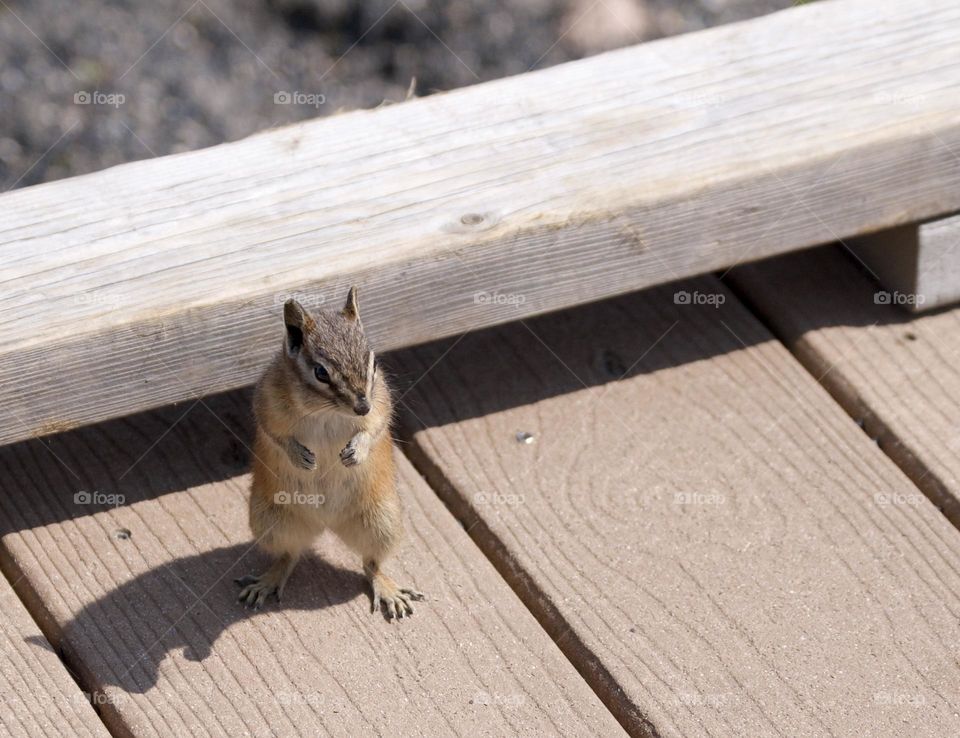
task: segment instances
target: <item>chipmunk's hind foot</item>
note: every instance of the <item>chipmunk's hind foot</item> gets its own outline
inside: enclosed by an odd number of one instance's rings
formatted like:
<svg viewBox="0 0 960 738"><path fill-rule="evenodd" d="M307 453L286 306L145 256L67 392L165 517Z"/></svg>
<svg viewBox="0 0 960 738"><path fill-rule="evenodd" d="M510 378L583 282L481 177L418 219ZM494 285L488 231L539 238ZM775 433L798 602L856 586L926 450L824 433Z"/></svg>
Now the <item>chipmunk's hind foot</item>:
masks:
<svg viewBox="0 0 960 738"><path fill-rule="evenodd" d="M267 580L265 575L257 576L248 575L234 581L242 587L238 600L246 606L259 610L270 595L275 595L279 603L282 595L282 585Z"/></svg>
<svg viewBox="0 0 960 738"><path fill-rule="evenodd" d="M296 559L288 555L284 555L275 561L265 573L259 576L248 575L234 580L242 588L238 597L238 602L255 609L260 609L266 600L273 594L280 603L285 585L296 563Z"/></svg>
<svg viewBox="0 0 960 738"><path fill-rule="evenodd" d="M400 587L390 578L382 574L378 574L371 580L372 594L372 612L375 613L382 609L387 620L400 619L413 614L414 610L411 601L421 601L425 599L425 595L414 589Z"/></svg>

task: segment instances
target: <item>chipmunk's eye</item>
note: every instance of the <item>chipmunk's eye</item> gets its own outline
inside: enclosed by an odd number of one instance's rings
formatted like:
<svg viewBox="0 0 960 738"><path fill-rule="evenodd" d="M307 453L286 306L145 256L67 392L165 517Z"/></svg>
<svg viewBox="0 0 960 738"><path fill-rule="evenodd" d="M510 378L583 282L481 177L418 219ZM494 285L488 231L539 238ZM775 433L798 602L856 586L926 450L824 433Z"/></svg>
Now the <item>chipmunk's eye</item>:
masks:
<svg viewBox="0 0 960 738"><path fill-rule="evenodd" d="M317 380L323 383L330 384L330 378L329 374L325 368L321 365L317 364L314 369L315 376Z"/></svg>

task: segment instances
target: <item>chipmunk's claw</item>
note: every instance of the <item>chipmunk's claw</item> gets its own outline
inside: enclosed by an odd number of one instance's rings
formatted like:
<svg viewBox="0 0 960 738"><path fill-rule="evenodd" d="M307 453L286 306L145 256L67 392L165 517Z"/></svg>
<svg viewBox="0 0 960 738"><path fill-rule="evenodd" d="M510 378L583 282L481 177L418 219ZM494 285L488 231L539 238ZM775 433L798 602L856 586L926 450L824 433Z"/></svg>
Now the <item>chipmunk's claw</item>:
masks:
<svg viewBox="0 0 960 738"><path fill-rule="evenodd" d="M356 452L356 448L351 441L340 453L340 459L344 466L350 467L355 466L359 463Z"/></svg>
<svg viewBox="0 0 960 738"><path fill-rule="evenodd" d="M363 462L368 458L370 450L370 445L369 436L362 433L357 433L340 452L340 457L341 461L345 466L350 467L355 466Z"/></svg>
<svg viewBox="0 0 960 738"><path fill-rule="evenodd" d="M340 459L344 466L350 467L358 465L363 459L362 454L357 445L352 439L340 452Z"/></svg>
<svg viewBox="0 0 960 738"><path fill-rule="evenodd" d="M425 600L425 595L415 590L407 588L400 588L389 578L379 575L372 583L373 593L372 612L375 613L383 608L385 618L390 622L412 615L414 611L411 601Z"/></svg>
<svg viewBox="0 0 960 738"><path fill-rule="evenodd" d="M270 595L274 595L278 602L281 601L282 591L282 586L264 576L258 577L249 575L235 579L236 584L242 587L237 600L249 608L260 609Z"/></svg>
<svg viewBox="0 0 960 738"><path fill-rule="evenodd" d="M312 451L294 439L290 440L290 455L293 462L297 467L311 471L316 469L316 456Z"/></svg>

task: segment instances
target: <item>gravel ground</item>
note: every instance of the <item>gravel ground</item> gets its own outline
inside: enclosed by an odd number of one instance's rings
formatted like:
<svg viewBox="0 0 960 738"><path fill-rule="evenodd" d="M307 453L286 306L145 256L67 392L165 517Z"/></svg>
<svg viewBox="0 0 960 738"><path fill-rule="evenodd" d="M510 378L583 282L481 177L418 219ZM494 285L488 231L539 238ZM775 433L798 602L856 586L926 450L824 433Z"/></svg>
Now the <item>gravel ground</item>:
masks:
<svg viewBox="0 0 960 738"><path fill-rule="evenodd" d="M345 109L366 108L405 98L415 77L416 94L424 95L539 68L629 44L759 15L794 4L793 0L251 0L244 3L221 0L70 0L0 0L0 191L92 171L128 161L199 148L241 138L259 130Z"/></svg>

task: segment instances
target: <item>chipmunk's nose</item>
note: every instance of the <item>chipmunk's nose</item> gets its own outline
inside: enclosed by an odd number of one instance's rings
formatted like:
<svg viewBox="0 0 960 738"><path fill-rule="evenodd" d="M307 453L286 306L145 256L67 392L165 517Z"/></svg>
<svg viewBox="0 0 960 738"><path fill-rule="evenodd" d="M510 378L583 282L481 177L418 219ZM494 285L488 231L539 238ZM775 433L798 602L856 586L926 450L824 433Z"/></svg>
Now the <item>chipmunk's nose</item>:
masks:
<svg viewBox="0 0 960 738"><path fill-rule="evenodd" d="M354 410L357 415L365 415L369 413L371 408L369 403L365 397L363 396L358 398L357 402L354 407Z"/></svg>

